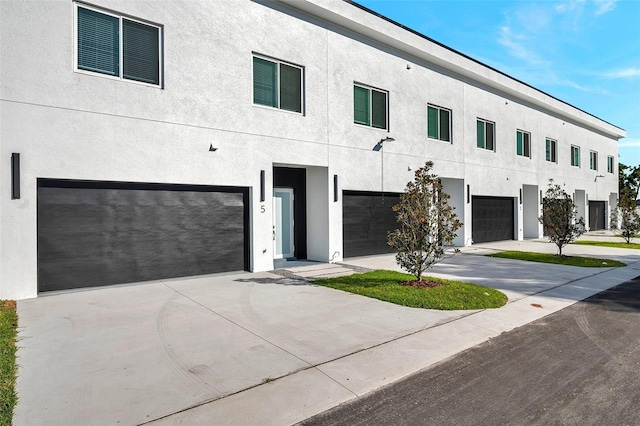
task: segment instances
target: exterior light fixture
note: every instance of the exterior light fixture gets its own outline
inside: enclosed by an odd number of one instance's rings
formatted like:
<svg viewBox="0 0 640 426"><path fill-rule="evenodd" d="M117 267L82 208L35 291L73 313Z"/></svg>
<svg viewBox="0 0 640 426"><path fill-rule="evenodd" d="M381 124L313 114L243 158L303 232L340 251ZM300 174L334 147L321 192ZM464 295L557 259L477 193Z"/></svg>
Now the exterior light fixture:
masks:
<svg viewBox="0 0 640 426"><path fill-rule="evenodd" d="M217 147L213 147L213 146L211 143L209 149L210 152L214 152L218 150L218 148Z"/></svg>

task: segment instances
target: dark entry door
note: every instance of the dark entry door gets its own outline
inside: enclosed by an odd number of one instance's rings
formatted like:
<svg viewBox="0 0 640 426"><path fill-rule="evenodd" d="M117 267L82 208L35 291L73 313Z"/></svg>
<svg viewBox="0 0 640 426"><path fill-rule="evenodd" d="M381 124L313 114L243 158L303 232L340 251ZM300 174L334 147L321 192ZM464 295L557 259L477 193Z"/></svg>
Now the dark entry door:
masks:
<svg viewBox="0 0 640 426"><path fill-rule="evenodd" d="M38 287L41 292L46 291L97 286L248 269L249 264L248 237L248 188L121 183L38 180Z"/></svg>
<svg viewBox="0 0 640 426"><path fill-rule="evenodd" d="M498 197L472 196L472 238L474 243L507 240L512 240L514 236L514 199L507 197Z"/></svg>
<svg viewBox="0 0 640 426"><path fill-rule="evenodd" d="M395 212L391 208L399 202L400 193L385 193L383 197L381 193L350 191L343 191L343 243L344 257L350 257L389 253L394 251L387 243L388 232L398 229Z"/></svg>
<svg viewBox="0 0 640 426"><path fill-rule="evenodd" d="M591 231L600 230L606 229L605 222L605 201L589 201L589 227Z"/></svg>

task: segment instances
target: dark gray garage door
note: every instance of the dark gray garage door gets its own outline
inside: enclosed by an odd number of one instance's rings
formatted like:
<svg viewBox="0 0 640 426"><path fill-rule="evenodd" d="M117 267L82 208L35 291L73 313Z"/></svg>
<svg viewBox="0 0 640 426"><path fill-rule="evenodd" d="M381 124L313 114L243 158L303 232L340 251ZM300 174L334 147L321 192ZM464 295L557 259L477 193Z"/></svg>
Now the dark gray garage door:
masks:
<svg viewBox="0 0 640 426"><path fill-rule="evenodd" d="M507 240L512 240L514 235L514 199L505 197L496 197L472 196L472 238L474 243Z"/></svg>
<svg viewBox="0 0 640 426"><path fill-rule="evenodd" d="M605 201L589 201L589 225L590 231L601 230L606 229L605 222Z"/></svg>
<svg viewBox="0 0 640 426"><path fill-rule="evenodd" d="M343 235L344 257L349 257L389 253L394 251L387 243L387 232L397 229L396 215L391 208L399 202L399 193L385 193L383 198L381 193L349 191L343 191Z"/></svg>
<svg viewBox="0 0 640 426"><path fill-rule="evenodd" d="M248 188L66 181L40 179L38 185L38 291L47 291L133 282L248 269Z"/></svg>

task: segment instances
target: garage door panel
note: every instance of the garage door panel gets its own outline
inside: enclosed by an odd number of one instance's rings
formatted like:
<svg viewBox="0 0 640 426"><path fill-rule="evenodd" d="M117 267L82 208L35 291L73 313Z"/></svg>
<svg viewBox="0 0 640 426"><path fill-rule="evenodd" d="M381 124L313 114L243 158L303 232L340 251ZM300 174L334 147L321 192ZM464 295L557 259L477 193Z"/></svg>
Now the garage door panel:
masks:
<svg viewBox="0 0 640 426"><path fill-rule="evenodd" d="M343 236L344 256L348 257L392 253L393 249L387 244L387 233L397 228L396 216L391 207L399 202L399 194L385 194L383 199L380 193L374 193L346 191L343 194Z"/></svg>
<svg viewBox="0 0 640 426"><path fill-rule="evenodd" d="M227 192L210 187L179 187L144 189L123 185L118 188L101 188L99 183L92 183L93 187L40 187L38 193L38 246L39 290L44 291L114 284L247 269L246 211L247 191L240 188Z"/></svg>
<svg viewBox="0 0 640 426"><path fill-rule="evenodd" d="M494 197L474 196L472 199L472 238L475 243L506 240L512 240L514 235L514 199L506 197Z"/></svg>

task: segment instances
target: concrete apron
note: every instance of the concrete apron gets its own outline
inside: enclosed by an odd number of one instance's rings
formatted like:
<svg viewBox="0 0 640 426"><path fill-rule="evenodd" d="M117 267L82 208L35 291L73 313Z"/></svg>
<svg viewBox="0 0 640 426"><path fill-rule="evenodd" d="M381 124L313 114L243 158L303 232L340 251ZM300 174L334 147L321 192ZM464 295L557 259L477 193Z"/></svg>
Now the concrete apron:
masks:
<svg viewBox="0 0 640 426"><path fill-rule="evenodd" d="M510 304L498 310L446 312L406 308L266 273L201 277L57 294L18 302L20 325L18 394L20 399L14 417L15 424L138 424L158 419L157 424L291 424L385 385L506 331L525 324L640 274L637 254L634 265L613 269L568 268L459 254L437 266L433 274L499 287L509 295ZM353 265L376 268L393 268L393 255L348 260ZM628 256L617 251L598 249L600 255Z"/></svg>

